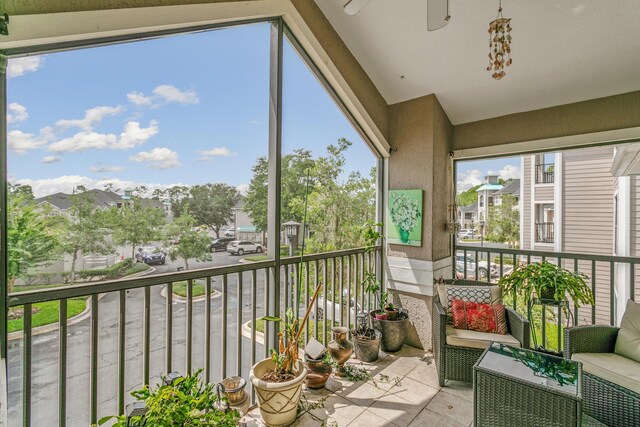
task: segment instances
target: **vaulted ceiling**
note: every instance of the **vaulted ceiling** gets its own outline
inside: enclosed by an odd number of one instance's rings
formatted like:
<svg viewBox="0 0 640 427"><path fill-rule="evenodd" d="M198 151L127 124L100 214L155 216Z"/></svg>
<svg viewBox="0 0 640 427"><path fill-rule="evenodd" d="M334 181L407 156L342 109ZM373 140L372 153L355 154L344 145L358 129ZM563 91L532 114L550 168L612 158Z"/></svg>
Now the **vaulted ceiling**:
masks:
<svg viewBox="0 0 640 427"><path fill-rule="evenodd" d="M514 113L640 90L640 1L636 0L526 0L503 0L504 16L512 18L513 63L504 79L495 81L487 70L489 47L488 25L496 16L499 0L450 0L451 23L439 31L431 32L426 31L426 0L373 0L354 17L343 12L344 0L315 0L389 104L396 103L431 93L436 94L452 122L458 124Z"/></svg>

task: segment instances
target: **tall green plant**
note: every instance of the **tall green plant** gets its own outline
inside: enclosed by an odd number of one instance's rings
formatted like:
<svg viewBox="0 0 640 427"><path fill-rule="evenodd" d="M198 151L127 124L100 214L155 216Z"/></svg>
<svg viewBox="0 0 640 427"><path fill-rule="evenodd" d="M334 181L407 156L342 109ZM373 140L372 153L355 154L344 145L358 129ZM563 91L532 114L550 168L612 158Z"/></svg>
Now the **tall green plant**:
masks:
<svg viewBox="0 0 640 427"><path fill-rule="evenodd" d="M563 301L572 300L576 308L582 305L595 305L595 300L592 292L586 282L587 276L579 272L569 270L545 260L539 263L518 266L511 274L502 277L498 283L502 288L505 294L515 299L519 296L523 297L527 307L531 304L533 298L550 298L557 301ZM566 303L563 307L564 314L569 315L569 308Z"/></svg>
<svg viewBox="0 0 640 427"><path fill-rule="evenodd" d="M241 416L236 409L226 413L217 409L214 405L218 400L214 384L205 384L199 375L202 370L198 370L195 374L175 379L171 385L162 385L152 389L147 386L140 390L134 391L130 395L145 402L146 410L144 417L147 426L162 427L187 426L204 426L235 427ZM114 427L127 427L126 415L105 417L99 420L98 425L102 426L115 419ZM133 417L134 424L141 421L139 417Z"/></svg>

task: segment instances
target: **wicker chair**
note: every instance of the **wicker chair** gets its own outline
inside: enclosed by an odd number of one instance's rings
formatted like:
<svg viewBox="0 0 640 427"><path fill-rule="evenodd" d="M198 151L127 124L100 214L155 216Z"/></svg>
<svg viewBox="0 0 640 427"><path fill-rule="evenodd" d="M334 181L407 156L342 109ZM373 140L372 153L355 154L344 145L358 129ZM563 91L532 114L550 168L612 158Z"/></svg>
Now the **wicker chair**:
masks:
<svg viewBox="0 0 640 427"><path fill-rule="evenodd" d="M583 369L583 411L590 416L607 425L623 427L630 426L640 426L640 394L587 372ZM565 329L564 336L564 357L570 359L575 353L613 353L619 328L611 326L588 325L590 326L579 326Z"/></svg>
<svg viewBox="0 0 640 427"><path fill-rule="evenodd" d="M441 302L438 292L434 292L433 303L433 344L435 361L438 373L439 383L442 388L447 380L454 380L468 382L473 382L473 366L485 350L484 348L476 348L456 346L447 344L447 309ZM528 320L510 308L505 307L507 325L509 334L515 338L523 348L529 348L530 334L530 326ZM489 286L488 282L483 282L468 280L456 280L455 284L463 286ZM452 280L446 283L451 284Z"/></svg>

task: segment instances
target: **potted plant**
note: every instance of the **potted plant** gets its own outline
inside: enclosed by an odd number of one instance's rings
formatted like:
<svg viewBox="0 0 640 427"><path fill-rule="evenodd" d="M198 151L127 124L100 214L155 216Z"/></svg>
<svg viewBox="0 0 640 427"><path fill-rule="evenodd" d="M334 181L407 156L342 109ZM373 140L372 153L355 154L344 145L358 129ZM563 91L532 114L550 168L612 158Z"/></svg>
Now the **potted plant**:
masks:
<svg viewBox="0 0 640 427"><path fill-rule="evenodd" d="M406 339L407 329L409 324L407 311L398 308L388 301L388 292L380 292L380 282L373 273L368 273L369 277L365 276L365 292L376 296L380 308L370 312L374 328L381 332L381 345L383 350L387 352L394 352L399 350Z"/></svg>
<svg viewBox="0 0 640 427"><path fill-rule="evenodd" d="M357 316L356 327L351 331L353 339L354 349L356 358L364 362L373 362L378 359L381 340L381 332L369 326L367 317L364 313Z"/></svg>
<svg viewBox="0 0 640 427"><path fill-rule="evenodd" d="M289 308L286 314L287 321L284 328L284 334L280 331L278 350L272 349L270 358L264 359L253 366L250 373L250 380L256 392L262 421L269 426L285 426L294 422L297 414L297 409L302 392L302 385L307 375L307 369L298 356L299 349L298 345L301 333L318 296L322 284L319 284L316 289L300 325L298 325L298 319L294 319L293 310ZM266 316L261 319L267 321L280 322L281 318Z"/></svg>
<svg viewBox="0 0 640 427"><path fill-rule="evenodd" d="M137 414L104 417L99 420L98 425L104 425L115 419L114 427L125 427L129 425L145 425L159 427L165 427L195 425L213 425L223 427L235 427L241 417L237 410L223 410L218 408L226 406L226 397L221 399L225 402L222 406L217 393L215 384L205 384L199 375L202 370L198 370L195 374L174 378L170 382L163 378L164 384L152 389L145 385L143 389L131 392L131 395L140 400L127 406L137 409L141 414Z"/></svg>
<svg viewBox="0 0 640 427"><path fill-rule="evenodd" d="M566 269L545 260L539 263L518 266L512 273L501 278L498 283L505 295L510 295L515 302L518 297L523 297L527 308L534 300L538 300L546 305L560 305L567 316L569 316L569 306L565 303L570 299L577 308L583 305L595 305L594 295L586 282L587 276L579 272Z"/></svg>

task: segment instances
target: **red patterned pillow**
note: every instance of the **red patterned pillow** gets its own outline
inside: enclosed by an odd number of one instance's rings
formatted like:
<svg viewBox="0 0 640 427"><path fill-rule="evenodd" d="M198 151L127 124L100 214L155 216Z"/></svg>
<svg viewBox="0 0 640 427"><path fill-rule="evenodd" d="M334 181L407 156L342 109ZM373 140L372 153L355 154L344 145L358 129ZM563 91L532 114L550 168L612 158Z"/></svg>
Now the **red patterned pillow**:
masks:
<svg viewBox="0 0 640 427"><path fill-rule="evenodd" d="M487 304L453 299L452 304L453 324L454 328L460 329L473 330L483 332L503 334L507 334L507 329L504 304Z"/></svg>

